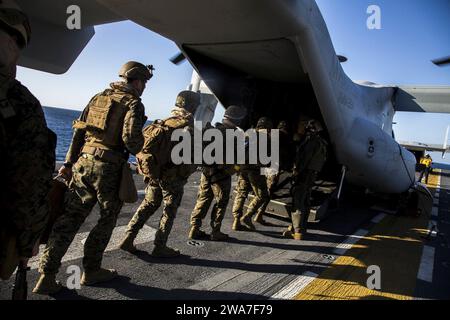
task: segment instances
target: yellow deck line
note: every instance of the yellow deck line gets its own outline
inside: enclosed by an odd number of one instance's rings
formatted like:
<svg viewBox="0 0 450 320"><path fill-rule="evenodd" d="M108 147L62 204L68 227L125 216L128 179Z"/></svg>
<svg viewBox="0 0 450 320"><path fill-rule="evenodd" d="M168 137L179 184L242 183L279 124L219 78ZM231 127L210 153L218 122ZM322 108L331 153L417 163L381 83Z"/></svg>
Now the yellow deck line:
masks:
<svg viewBox="0 0 450 320"><path fill-rule="evenodd" d="M310 300L331 299L335 300L354 299L394 299L407 300L413 298L416 281L422 253L424 238L427 234L427 228L429 217L423 215L418 218L387 216L364 237L336 261L315 280L311 283L294 298L298 300ZM381 268L381 290L371 290L367 288L367 280L370 276L367 272L367 267L375 264ZM438 175L430 175L429 186L436 186L438 182Z"/></svg>
<svg viewBox="0 0 450 320"><path fill-rule="evenodd" d="M441 170L439 169L437 170L433 170L433 173L429 175L429 178L427 186L432 188L436 188L440 183L441 182L441 178L440 176Z"/></svg>

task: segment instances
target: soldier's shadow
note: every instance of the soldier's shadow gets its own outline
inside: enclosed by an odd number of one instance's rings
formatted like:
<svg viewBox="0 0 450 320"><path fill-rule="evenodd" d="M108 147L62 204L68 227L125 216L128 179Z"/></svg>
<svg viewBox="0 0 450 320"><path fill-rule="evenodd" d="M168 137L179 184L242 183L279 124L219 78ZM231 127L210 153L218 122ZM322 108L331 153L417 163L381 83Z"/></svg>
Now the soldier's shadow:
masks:
<svg viewBox="0 0 450 320"><path fill-rule="evenodd" d="M96 285L97 288L110 288L115 290L120 294L130 299L143 300L175 300L179 299L200 300L217 300L221 299L228 300L234 299L245 300L258 300L267 299L267 297L255 294L248 294L233 292L216 292L200 290L186 289L163 289L139 284L131 282L131 278L119 275L116 279L105 283Z"/></svg>
<svg viewBox="0 0 450 320"><path fill-rule="evenodd" d="M169 260L172 261L181 261L192 258L191 257L191 256L183 254L180 254L179 256L171 258L162 258L154 257L146 251L142 250L138 250L134 253L134 257L135 256L143 261L151 263L152 262L165 262Z"/></svg>
<svg viewBox="0 0 450 320"><path fill-rule="evenodd" d="M77 291L76 290L72 290L65 287L64 287L57 293L49 296L57 300L95 300L85 296L79 295Z"/></svg>

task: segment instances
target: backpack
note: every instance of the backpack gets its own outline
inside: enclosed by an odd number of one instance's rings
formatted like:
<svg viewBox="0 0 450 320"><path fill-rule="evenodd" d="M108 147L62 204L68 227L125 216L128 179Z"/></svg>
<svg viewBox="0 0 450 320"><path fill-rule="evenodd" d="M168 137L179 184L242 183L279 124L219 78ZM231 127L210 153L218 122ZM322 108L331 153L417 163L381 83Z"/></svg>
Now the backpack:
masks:
<svg viewBox="0 0 450 320"><path fill-rule="evenodd" d="M157 120L143 129L144 143L142 150L136 156L138 164L138 172L142 175L154 179L159 179L164 168L171 164L171 151L174 144L171 140L171 136L174 130L186 127L190 122L188 118L176 116L163 120Z"/></svg>

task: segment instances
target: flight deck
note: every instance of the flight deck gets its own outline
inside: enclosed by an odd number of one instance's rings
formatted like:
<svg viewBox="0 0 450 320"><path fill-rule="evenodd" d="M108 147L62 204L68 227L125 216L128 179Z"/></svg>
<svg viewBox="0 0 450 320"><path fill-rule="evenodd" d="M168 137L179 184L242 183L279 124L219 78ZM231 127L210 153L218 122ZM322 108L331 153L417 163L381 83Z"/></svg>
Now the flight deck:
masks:
<svg viewBox="0 0 450 320"><path fill-rule="evenodd" d="M271 225L263 226L256 224L257 232L232 231L231 198L222 229L231 236L230 240L225 242L201 241L188 241L190 213L194 206L198 189L199 173L192 175L185 187L185 193L167 245L180 249L183 255L172 259L153 258L150 253L153 248L153 241L161 214L161 207L148 221L140 233L136 241L139 252L134 255L117 248L129 221L143 197L144 184L139 176L135 178L139 193L139 200L136 204L124 206L103 260L103 266L116 269L119 274L118 278L109 282L76 290L65 289L51 297L30 293L38 277L38 259L33 257L28 278L29 288L29 299L53 299L60 300L83 299L169 299L173 300L220 299L244 300L289 299L307 300L312 299L450 299L450 237L450 174L443 172L430 176L429 187L435 199L431 216L409 217L398 217L360 206L342 206L321 223L311 223L309 239L302 241L283 239L281 234L288 224L285 220L270 216L265 217ZM65 273L70 265L82 266L83 244L98 218L97 207L80 229L64 259L57 278L65 287L70 274ZM10 299L13 278L0 283L0 299ZM374 281L369 279L378 266L379 278ZM202 228L210 232L208 215ZM379 288L369 289L367 283L375 283Z"/></svg>

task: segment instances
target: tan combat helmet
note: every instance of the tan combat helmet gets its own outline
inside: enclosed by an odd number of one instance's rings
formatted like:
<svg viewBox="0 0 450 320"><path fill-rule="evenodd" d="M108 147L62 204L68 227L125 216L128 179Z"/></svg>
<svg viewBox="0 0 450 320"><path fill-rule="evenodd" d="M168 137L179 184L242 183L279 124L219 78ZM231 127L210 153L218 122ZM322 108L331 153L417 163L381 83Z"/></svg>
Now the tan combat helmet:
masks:
<svg viewBox="0 0 450 320"><path fill-rule="evenodd" d="M11 0L0 0L0 28L4 29L9 33L16 36L18 40L18 44L21 49L28 45L31 35L31 29L28 18L15 1Z"/></svg>
<svg viewBox="0 0 450 320"><path fill-rule="evenodd" d="M256 129L264 129L269 130L273 129L273 123L271 119L267 117L261 117L258 121L256 127Z"/></svg>
<svg viewBox="0 0 450 320"><path fill-rule="evenodd" d="M201 97L199 93L191 91L185 90L187 91L181 91L177 96L175 104L177 107L185 109L191 113L194 114L196 110L200 104L201 100Z"/></svg>
<svg viewBox="0 0 450 320"><path fill-rule="evenodd" d="M144 81L147 81L151 79L153 75L153 70L155 70L153 66L154 65L150 65L146 66L144 64L134 61L129 61L123 65L119 71L119 76L126 79L132 80L136 79Z"/></svg>

